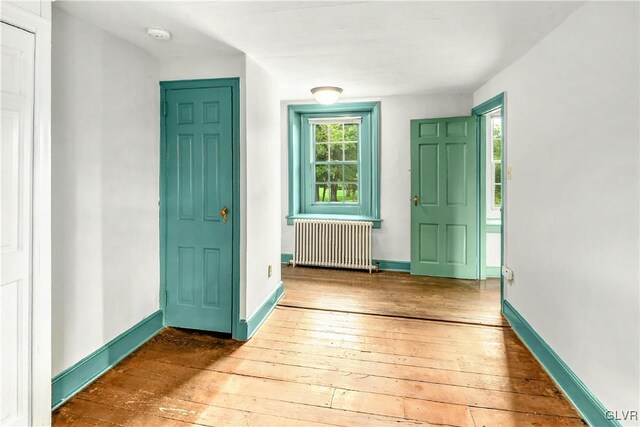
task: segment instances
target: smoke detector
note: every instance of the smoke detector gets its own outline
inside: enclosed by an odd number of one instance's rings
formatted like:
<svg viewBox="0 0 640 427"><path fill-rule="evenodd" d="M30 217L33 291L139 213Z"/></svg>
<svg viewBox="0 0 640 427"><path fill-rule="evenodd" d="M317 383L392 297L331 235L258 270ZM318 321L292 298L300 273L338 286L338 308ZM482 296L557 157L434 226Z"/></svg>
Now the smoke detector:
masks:
<svg viewBox="0 0 640 427"><path fill-rule="evenodd" d="M171 38L171 34L167 31L159 28L148 28L147 30L147 34L151 37L158 40L168 40Z"/></svg>

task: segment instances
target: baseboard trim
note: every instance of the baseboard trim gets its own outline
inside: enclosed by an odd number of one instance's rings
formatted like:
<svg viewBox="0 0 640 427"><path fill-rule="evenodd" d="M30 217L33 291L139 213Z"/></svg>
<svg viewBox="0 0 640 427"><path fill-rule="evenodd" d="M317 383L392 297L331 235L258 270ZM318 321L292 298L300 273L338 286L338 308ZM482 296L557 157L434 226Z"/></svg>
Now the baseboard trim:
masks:
<svg viewBox="0 0 640 427"><path fill-rule="evenodd" d="M56 376L52 380L52 410L56 409L127 356L137 349L163 329L163 312L159 310L132 327L91 354Z"/></svg>
<svg viewBox="0 0 640 427"><path fill-rule="evenodd" d="M592 426L606 426L619 427L622 425L615 420L607 419L607 410L580 379L555 352L537 333L531 326L509 302L504 299L503 304L503 314L517 335L536 358L577 409L583 418Z"/></svg>
<svg viewBox="0 0 640 427"><path fill-rule="evenodd" d="M410 272L411 266L410 261L404 261L382 260L373 260L374 265L378 264L380 270L391 271L406 272Z"/></svg>
<svg viewBox="0 0 640 427"><path fill-rule="evenodd" d="M382 270L391 271L410 272L410 262L408 261L377 260L373 260L373 265L379 264L379 269ZM283 253L281 255L281 264L288 264L293 258L293 254Z"/></svg>
<svg viewBox="0 0 640 427"><path fill-rule="evenodd" d="M241 341L247 341L253 336L268 317L274 309L284 294L284 285L282 280L259 309L247 320L241 319L239 324L240 328L237 339Z"/></svg>
<svg viewBox="0 0 640 427"><path fill-rule="evenodd" d="M487 266L485 271L487 279L488 278L500 278L501 276L501 268L497 266Z"/></svg>

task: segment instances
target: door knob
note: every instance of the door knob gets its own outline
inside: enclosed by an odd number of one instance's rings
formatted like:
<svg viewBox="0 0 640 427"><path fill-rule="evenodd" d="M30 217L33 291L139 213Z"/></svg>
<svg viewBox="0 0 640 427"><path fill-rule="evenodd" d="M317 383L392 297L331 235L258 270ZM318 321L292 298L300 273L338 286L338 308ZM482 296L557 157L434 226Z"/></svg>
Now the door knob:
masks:
<svg viewBox="0 0 640 427"><path fill-rule="evenodd" d="M419 198L417 195L414 195L413 200L414 205L417 206L418 206Z"/></svg>
<svg viewBox="0 0 640 427"><path fill-rule="evenodd" d="M223 218L223 222L226 223L228 218L228 209L225 205L225 207L219 211L219 213L222 217Z"/></svg>

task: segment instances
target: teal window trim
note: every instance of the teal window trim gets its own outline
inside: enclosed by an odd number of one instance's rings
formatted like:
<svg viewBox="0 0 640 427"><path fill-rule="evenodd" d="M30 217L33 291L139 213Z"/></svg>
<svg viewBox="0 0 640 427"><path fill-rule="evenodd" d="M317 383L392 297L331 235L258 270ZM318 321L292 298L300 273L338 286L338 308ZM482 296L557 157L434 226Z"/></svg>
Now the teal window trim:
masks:
<svg viewBox="0 0 640 427"><path fill-rule="evenodd" d="M234 208L231 214L233 219L232 242L232 330L232 338L238 339L242 330L240 315L240 183L240 78L221 78L219 79L206 79L171 81L160 81L160 88L160 179L160 306L164 313L166 306L166 265L165 261L166 253L166 184L165 180L166 174L166 119L165 115L166 109L166 94L167 90L224 87L229 87L232 94L232 107L233 181L233 204Z"/></svg>
<svg viewBox="0 0 640 427"><path fill-rule="evenodd" d="M478 239L479 267L479 278L486 278L486 236L487 230L486 207L486 136L486 121L483 116L499 108L501 109L502 136L502 155L501 159L502 181L502 207L500 213L501 257L501 265L504 265L504 222L506 203L505 177L506 173L505 163L507 148L507 124L505 120L505 91L476 106L472 110L472 115L476 116L478 121L477 132L477 139L480 152L478 157L480 176L478 191L479 195L478 212L478 219L480 226L480 239ZM504 302L504 278L500 274L500 300Z"/></svg>
<svg viewBox="0 0 640 427"><path fill-rule="evenodd" d="M380 102L359 102L338 104L327 106L314 104L292 105L288 106L288 164L289 204L287 223L292 226L294 218L302 218L343 219L369 221L374 222L374 228L380 228L382 220L380 216L380 181L379 148ZM305 135L310 134L308 118L350 116L354 115L363 116L360 132L360 142L368 138L368 143L359 144L359 153L362 166L359 171L359 193L360 199L357 204L331 205L323 206L311 204L311 186L308 182L313 182L312 170L302 161L310 155Z"/></svg>

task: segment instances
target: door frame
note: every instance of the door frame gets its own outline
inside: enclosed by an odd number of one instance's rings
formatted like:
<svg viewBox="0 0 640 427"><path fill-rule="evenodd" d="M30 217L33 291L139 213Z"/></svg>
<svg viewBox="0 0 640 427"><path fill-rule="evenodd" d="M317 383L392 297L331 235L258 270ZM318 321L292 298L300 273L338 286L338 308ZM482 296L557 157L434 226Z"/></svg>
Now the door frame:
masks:
<svg viewBox="0 0 640 427"><path fill-rule="evenodd" d="M31 336L30 423L34 425L49 425L51 421L51 324L51 159L51 23L46 10L41 12L42 16L35 15L7 2L2 3L0 21L34 34L35 38L34 103L33 122L32 221L31 288Z"/></svg>
<svg viewBox="0 0 640 427"><path fill-rule="evenodd" d="M478 195L479 199L478 208L478 230L479 234L477 251L478 255L477 272L478 278L481 279L485 269L486 259L486 148L486 142L483 136L485 130L482 124L482 116L499 108L501 109L502 136L502 155L501 160L502 180L501 184L502 194L501 221L500 227L501 255L501 266L504 265L505 258L504 254L505 244L505 212L506 202L505 174L507 170L506 166L507 136L507 128L505 118L505 108L506 92L503 92L472 108L472 115L476 117L477 125L476 129L477 135L478 157ZM500 304L502 312L502 302L504 299L504 279L501 273L500 278Z"/></svg>
<svg viewBox="0 0 640 427"><path fill-rule="evenodd" d="M160 307L163 312L163 325L166 326L165 314L167 301L166 264L167 222L166 190L167 186L166 181L166 113L168 109L166 98L167 90L184 89L230 88L232 92L232 191L233 209L231 213L232 223L232 313L231 323L232 338L237 339L241 338L240 319L240 203L240 86L239 78L221 78L219 79L208 79L165 81L160 81L160 196L159 200L160 218Z"/></svg>

